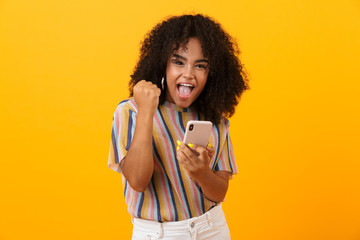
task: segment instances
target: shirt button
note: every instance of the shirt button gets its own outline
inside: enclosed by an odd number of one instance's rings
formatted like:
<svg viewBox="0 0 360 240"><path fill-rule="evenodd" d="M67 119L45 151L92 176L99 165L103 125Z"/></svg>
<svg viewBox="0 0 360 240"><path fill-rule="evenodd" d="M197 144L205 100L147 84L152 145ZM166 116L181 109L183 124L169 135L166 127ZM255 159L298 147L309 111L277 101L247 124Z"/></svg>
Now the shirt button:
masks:
<svg viewBox="0 0 360 240"><path fill-rule="evenodd" d="M195 224L193 221L190 226L192 227L190 228L193 228Z"/></svg>

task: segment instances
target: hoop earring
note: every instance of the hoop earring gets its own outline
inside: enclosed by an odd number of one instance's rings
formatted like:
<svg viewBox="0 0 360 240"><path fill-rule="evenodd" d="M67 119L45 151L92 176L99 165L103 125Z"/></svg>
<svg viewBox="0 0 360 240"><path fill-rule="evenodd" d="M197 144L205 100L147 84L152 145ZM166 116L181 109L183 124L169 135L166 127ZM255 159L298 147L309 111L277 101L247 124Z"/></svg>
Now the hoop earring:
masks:
<svg viewBox="0 0 360 240"><path fill-rule="evenodd" d="M164 86L164 77L162 77L161 82L162 89L163 91L165 87Z"/></svg>

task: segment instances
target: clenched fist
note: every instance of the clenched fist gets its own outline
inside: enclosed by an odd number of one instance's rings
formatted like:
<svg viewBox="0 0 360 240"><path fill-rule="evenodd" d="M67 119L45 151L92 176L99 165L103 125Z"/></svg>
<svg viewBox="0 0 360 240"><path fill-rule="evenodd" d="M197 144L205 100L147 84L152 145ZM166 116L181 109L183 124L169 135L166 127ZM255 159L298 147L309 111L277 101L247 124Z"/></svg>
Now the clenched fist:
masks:
<svg viewBox="0 0 360 240"><path fill-rule="evenodd" d="M134 86L133 91L133 96L136 103L138 107L139 112L147 114L154 114L156 110L159 103L159 97L161 93L161 91L156 85L151 82L143 80L141 80Z"/></svg>

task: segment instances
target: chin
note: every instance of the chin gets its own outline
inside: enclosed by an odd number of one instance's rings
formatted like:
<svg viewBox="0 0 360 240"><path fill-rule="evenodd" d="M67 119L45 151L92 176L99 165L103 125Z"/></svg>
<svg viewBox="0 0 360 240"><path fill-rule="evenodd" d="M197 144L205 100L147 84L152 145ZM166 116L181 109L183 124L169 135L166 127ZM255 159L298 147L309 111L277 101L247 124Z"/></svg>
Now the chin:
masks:
<svg viewBox="0 0 360 240"><path fill-rule="evenodd" d="M175 103L178 107L185 108L186 108L190 107L192 103L185 103L181 102L179 103Z"/></svg>
<svg viewBox="0 0 360 240"><path fill-rule="evenodd" d="M192 100L194 99L177 99L177 101L175 103L178 107L187 108L191 106L195 101L197 99Z"/></svg>

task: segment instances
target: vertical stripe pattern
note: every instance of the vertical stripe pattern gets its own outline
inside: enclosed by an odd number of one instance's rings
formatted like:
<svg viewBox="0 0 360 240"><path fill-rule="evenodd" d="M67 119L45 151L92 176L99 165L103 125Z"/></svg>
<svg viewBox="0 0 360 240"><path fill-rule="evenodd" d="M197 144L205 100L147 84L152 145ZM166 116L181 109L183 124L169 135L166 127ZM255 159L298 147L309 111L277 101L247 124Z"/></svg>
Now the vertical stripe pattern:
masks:
<svg viewBox="0 0 360 240"><path fill-rule="evenodd" d="M174 221L179 221L198 216L204 213L217 203L211 201L205 198L199 185L190 178L181 166L176 157L176 141L183 139L187 122L191 120L203 120L202 115L194 111L190 108L181 108L166 101L163 105L159 106L154 116L153 123L153 146L154 172L151 180L148 186L144 192L137 192L133 190L124 177L122 177L125 200L130 214L135 217L161 222ZM117 172L121 173L119 166L121 161L125 156L131 144L134 134L136 122L137 108L135 101L131 98L120 103L117 108L114 114L108 162L108 166ZM230 122L227 119L223 118L220 124L214 126L210 135L209 141L215 148L215 153L210 163L209 167L214 171L225 170L233 174L237 173L237 169L228 127Z"/></svg>

